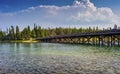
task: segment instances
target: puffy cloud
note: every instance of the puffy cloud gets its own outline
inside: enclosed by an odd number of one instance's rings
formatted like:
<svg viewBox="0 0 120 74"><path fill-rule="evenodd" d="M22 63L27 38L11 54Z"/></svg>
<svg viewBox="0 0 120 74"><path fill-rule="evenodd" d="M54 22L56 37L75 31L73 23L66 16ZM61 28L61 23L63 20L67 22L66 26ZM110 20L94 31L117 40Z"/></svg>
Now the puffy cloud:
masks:
<svg viewBox="0 0 120 74"><path fill-rule="evenodd" d="M102 24L111 24L120 23L118 22L120 18L116 15L114 14L110 8L105 7L99 8L95 7L93 3L92 3L88 0L83 0L82 2L76 1L74 2L75 6L79 7L77 8L82 8L77 10L81 10L77 12L76 11L76 15L73 15L73 18L82 22L86 22L87 24L87 22L93 24L97 24L95 23ZM82 10L84 10L84 11L80 11Z"/></svg>
<svg viewBox="0 0 120 74"><path fill-rule="evenodd" d="M31 24L36 23L40 24L45 27L46 25L46 27L57 26L68 26L66 25L73 26L83 26L83 24L87 26L87 25L91 25L96 26L98 24L118 24L120 19L117 15L113 13L113 11L109 8L105 7L97 8L94 4L89 1L91 0L79 0L81 1L75 0L73 3L73 5L69 6L70 5L66 6L60 6L62 7L51 5L42 5L34 7L31 7L25 10L17 11L19 12L9 13L0 13L0 21L3 21L0 24L10 24L10 25L14 24L19 25L19 24L23 24L23 26L26 24Z"/></svg>

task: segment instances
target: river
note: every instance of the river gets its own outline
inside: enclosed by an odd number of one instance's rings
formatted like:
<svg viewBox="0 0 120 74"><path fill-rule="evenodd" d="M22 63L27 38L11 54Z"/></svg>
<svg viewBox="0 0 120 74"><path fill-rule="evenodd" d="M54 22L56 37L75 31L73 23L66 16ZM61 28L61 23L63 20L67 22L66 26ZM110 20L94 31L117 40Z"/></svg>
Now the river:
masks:
<svg viewBox="0 0 120 74"><path fill-rule="evenodd" d="M102 47L96 46L85 45L73 44L66 44L48 43L0 43L0 74L120 74L120 47L114 47L100 46Z"/></svg>

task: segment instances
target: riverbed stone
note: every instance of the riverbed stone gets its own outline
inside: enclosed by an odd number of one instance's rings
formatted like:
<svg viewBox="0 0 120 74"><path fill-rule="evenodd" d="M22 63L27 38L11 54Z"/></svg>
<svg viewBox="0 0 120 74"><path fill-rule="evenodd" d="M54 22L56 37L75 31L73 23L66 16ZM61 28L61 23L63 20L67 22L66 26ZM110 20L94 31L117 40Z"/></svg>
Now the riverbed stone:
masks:
<svg viewBox="0 0 120 74"><path fill-rule="evenodd" d="M116 60L115 60L111 59L108 58L108 59L103 57L99 59L91 59L89 58L85 59L78 56L65 56L57 55L59 56L49 55L33 56L29 56L23 55L24 59L20 60L18 60L17 55L15 56L17 57L14 57L8 56L7 59L1 60L0 65L0 74L8 74L6 73L11 74L120 74L120 60L117 60L118 59L120 58L120 57L117 57ZM1 55L0 57L1 59ZM4 58L6 58L5 56Z"/></svg>

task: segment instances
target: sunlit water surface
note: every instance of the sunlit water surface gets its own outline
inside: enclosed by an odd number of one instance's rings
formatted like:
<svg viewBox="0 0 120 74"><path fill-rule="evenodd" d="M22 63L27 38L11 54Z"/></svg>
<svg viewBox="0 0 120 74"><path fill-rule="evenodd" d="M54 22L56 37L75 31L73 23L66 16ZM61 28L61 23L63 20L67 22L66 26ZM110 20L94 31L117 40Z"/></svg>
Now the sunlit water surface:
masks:
<svg viewBox="0 0 120 74"><path fill-rule="evenodd" d="M93 46L74 44L67 44L41 43L0 43L0 74L3 73L7 74L11 73L20 74L60 74L77 74L75 73L82 74L120 74L120 47L105 47Z"/></svg>

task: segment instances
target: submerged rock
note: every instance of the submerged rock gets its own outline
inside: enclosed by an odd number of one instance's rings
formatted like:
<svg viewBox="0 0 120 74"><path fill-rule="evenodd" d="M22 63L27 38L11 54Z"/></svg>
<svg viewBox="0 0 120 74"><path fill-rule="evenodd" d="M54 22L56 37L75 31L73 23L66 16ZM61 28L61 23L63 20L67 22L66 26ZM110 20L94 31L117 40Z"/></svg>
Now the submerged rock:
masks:
<svg viewBox="0 0 120 74"><path fill-rule="evenodd" d="M28 56L24 55L24 59L25 60L16 58L20 56L14 55L17 57L13 57L9 56L8 57L3 59L2 61L1 59L0 65L1 63L0 68L0 74L118 74L120 73L119 69L120 71L120 57L117 58L113 60L114 59L109 59L99 58L99 60L97 59L89 59L91 58L85 59L78 56L66 56L68 55L64 56L60 55L60 56L49 55L33 56ZM0 58L2 57L1 55Z"/></svg>

